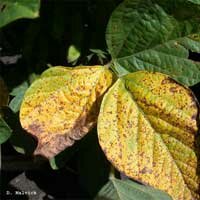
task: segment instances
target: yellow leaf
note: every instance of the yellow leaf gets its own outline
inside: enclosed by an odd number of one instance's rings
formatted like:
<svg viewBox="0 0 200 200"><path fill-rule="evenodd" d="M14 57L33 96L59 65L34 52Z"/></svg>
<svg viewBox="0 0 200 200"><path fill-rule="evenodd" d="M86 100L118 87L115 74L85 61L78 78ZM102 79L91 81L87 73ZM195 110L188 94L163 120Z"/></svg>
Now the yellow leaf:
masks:
<svg viewBox="0 0 200 200"><path fill-rule="evenodd" d="M77 140L81 139L94 125L96 123L101 99L103 95L113 82L113 75L109 70L101 66L96 66L92 67L78 67L74 68L58 67L54 67L49 69L42 74L40 79L37 79L26 92L20 111L20 120L22 127L35 136L38 140L38 145L35 154L39 154L49 158L53 157L61 151L70 146Z"/></svg>
<svg viewBox="0 0 200 200"><path fill-rule="evenodd" d="M166 75L159 73L152 73L140 71L125 76L120 79L112 86L104 97L101 107L98 122L98 134L100 144L107 157L119 171L123 172L128 176L136 180L167 192L172 196L174 200L186 200L199 199L198 191L199 187L199 176L197 170L199 161L197 157L195 142L198 129L197 123L198 107L197 102L191 91L187 88L177 83Z"/></svg>

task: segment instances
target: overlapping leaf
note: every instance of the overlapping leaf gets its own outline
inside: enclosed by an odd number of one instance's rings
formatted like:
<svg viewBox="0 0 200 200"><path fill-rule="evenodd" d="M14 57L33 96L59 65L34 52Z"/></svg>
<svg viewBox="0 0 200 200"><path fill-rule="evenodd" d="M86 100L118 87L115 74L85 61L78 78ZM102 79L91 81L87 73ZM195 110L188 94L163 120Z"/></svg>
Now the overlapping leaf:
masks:
<svg viewBox="0 0 200 200"><path fill-rule="evenodd" d="M165 191L171 195L174 200L184 200L199 199L198 190L199 188L198 161L196 150L195 139L198 128L197 124L198 112L197 103L191 91L171 79L166 75L159 73L152 73L140 71L135 73L127 75L116 82L104 97L101 108L98 121L98 132L100 144L108 158L117 168L128 176L144 183Z"/></svg>
<svg viewBox="0 0 200 200"><path fill-rule="evenodd" d="M0 144L1 144L7 141L7 139L11 136L12 132L11 128L10 128L4 120L0 114Z"/></svg>
<svg viewBox="0 0 200 200"><path fill-rule="evenodd" d="M95 200L171 200L171 198L166 194L165 193L150 187L145 186L134 182L130 180L125 180L123 181L118 179L112 178L101 190L98 194Z"/></svg>
<svg viewBox="0 0 200 200"><path fill-rule="evenodd" d="M126 0L113 12L107 30L107 41L108 47L113 59L115 70L121 75L140 70L155 71L162 72L169 75L179 82L189 85L194 85L200 81L200 63L188 59L189 51L200 53L200 25L199 20L200 14L200 6L190 2L185 0L166 1L150 0ZM196 4L200 4L197 0Z"/></svg>
<svg viewBox="0 0 200 200"><path fill-rule="evenodd" d="M19 111L23 98L25 93L28 88L28 82L26 81L24 82L15 88L11 91L10 95L14 96L12 100L10 101L9 106L14 113L15 111L15 113Z"/></svg>
<svg viewBox="0 0 200 200"><path fill-rule="evenodd" d="M40 0L1 0L0 5L0 27L4 26L9 23L17 19L24 18L35 18L39 16Z"/></svg>
<svg viewBox="0 0 200 200"><path fill-rule="evenodd" d="M40 79L36 80L27 91L20 110L20 120L23 128L34 135L38 138L38 146L34 154L40 154L49 158L54 156L58 153L74 143L75 140L78 140L86 134L96 122L99 109L99 105L102 96L112 83L113 79L112 73L104 67L100 66L96 66L92 67L78 67L74 68L58 67L51 68L43 73Z"/></svg>

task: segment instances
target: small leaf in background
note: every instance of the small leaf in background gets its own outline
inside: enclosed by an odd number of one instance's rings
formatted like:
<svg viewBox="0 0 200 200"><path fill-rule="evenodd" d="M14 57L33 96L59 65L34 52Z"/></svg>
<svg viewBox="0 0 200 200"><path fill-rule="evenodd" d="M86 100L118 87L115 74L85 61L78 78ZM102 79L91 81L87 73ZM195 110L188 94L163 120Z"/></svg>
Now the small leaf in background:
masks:
<svg viewBox="0 0 200 200"><path fill-rule="evenodd" d="M104 63L104 61L107 57L106 58L107 54L107 53L99 49L90 49L90 50L92 53L87 56L87 59L89 63L93 57L96 56L98 58L98 62L103 65Z"/></svg>
<svg viewBox="0 0 200 200"><path fill-rule="evenodd" d="M40 0L14 0L1 0L0 5L0 27L2 27L11 22L18 19L23 18L35 18L39 16L40 2Z"/></svg>
<svg viewBox="0 0 200 200"><path fill-rule="evenodd" d="M11 129L0 115L0 144L1 144L7 141L7 139L10 139L8 138L12 135L12 131Z"/></svg>
<svg viewBox="0 0 200 200"><path fill-rule="evenodd" d="M29 84L31 84L36 80L41 77L40 76L40 75L33 73L31 73L28 78L29 82ZM48 67L50 67L50 64L47 64Z"/></svg>
<svg viewBox="0 0 200 200"><path fill-rule="evenodd" d="M146 70L152 72L161 72L169 75L179 82L190 86L200 82L200 62L195 62L189 59L188 60L189 51L193 52L200 53L200 36L199 38L200 26L199 20L200 14L200 5L193 4L188 1L163 1L138 0L134 1L123 1L113 13L109 21L106 37L109 51L113 59L114 69L121 76L133 71ZM125 68L125 70L121 70L121 68Z"/></svg>
<svg viewBox="0 0 200 200"><path fill-rule="evenodd" d="M81 55L79 50L73 45L70 45L67 53L67 60L69 63L73 63L74 66L77 62L78 60L78 59L80 56Z"/></svg>
<svg viewBox="0 0 200 200"><path fill-rule="evenodd" d="M139 71L125 76L119 79L109 90L103 99L98 120L98 132L100 144L107 157L119 171L123 172L129 177L159 189L165 191L172 196L174 200L180 200L199 199L198 188L199 190L199 174L198 170L199 166L198 153L196 147L196 139L199 121L197 101L192 92L187 88L177 83L166 75L159 73L152 73L144 71Z"/></svg>
<svg viewBox="0 0 200 200"><path fill-rule="evenodd" d="M74 68L60 67L54 67L47 70L41 75L41 78L36 80L27 91L24 98L20 111L20 120L22 127L38 139L38 145L34 155L39 154L49 158L51 158L68 147L74 144L75 141L81 139L96 123L102 96L111 85L113 81L113 75L107 68L100 66L94 66L92 67L78 67Z"/></svg>
<svg viewBox="0 0 200 200"><path fill-rule="evenodd" d="M96 200L172 200L172 198L165 193L161 191L155 189L148 186L145 186L137 183L130 180L120 180L115 178L111 178L111 179L100 191L95 199Z"/></svg>
<svg viewBox="0 0 200 200"><path fill-rule="evenodd" d="M10 101L9 106L14 113L18 112L20 108L24 95L29 86L27 81L24 82L18 86L13 89L10 94L12 97L13 95L13 99Z"/></svg>
<svg viewBox="0 0 200 200"><path fill-rule="evenodd" d="M4 117L4 119L8 127L9 126L11 130L12 128L12 133L10 137L9 136L9 141L13 147L16 151L22 154L32 155L33 152L36 147L36 142L34 138L29 134L26 133L22 128L19 122L18 114L14 113L9 107L5 107L3 108L2 109L2 113Z"/></svg>
<svg viewBox="0 0 200 200"><path fill-rule="evenodd" d="M7 88L2 78L0 76L0 108L2 106L6 106L7 105L9 100L9 96Z"/></svg>
<svg viewBox="0 0 200 200"><path fill-rule="evenodd" d="M107 53L103 51L100 49L90 49L91 52L95 54L99 57L105 59L107 54Z"/></svg>

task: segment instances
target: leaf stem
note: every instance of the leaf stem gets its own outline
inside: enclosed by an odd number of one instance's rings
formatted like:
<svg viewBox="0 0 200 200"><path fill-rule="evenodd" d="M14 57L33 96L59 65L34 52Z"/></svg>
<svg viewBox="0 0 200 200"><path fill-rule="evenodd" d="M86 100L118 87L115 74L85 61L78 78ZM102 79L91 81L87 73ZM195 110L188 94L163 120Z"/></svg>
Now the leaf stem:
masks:
<svg viewBox="0 0 200 200"><path fill-rule="evenodd" d="M115 178L115 169L113 165L112 164L110 168L109 179Z"/></svg>
<svg viewBox="0 0 200 200"><path fill-rule="evenodd" d="M110 62L103 66L106 67L108 69L112 70L117 77L121 77L120 76L117 70L115 69L113 61L110 61Z"/></svg>

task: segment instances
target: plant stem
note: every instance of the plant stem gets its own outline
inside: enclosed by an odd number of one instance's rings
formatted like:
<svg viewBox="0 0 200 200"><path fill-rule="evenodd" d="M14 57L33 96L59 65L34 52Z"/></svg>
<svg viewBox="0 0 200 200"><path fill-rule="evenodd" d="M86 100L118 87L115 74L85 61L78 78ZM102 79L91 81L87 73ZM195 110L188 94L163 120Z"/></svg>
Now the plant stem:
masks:
<svg viewBox="0 0 200 200"><path fill-rule="evenodd" d="M115 178L115 169L113 165L112 164L110 168L109 179Z"/></svg>

